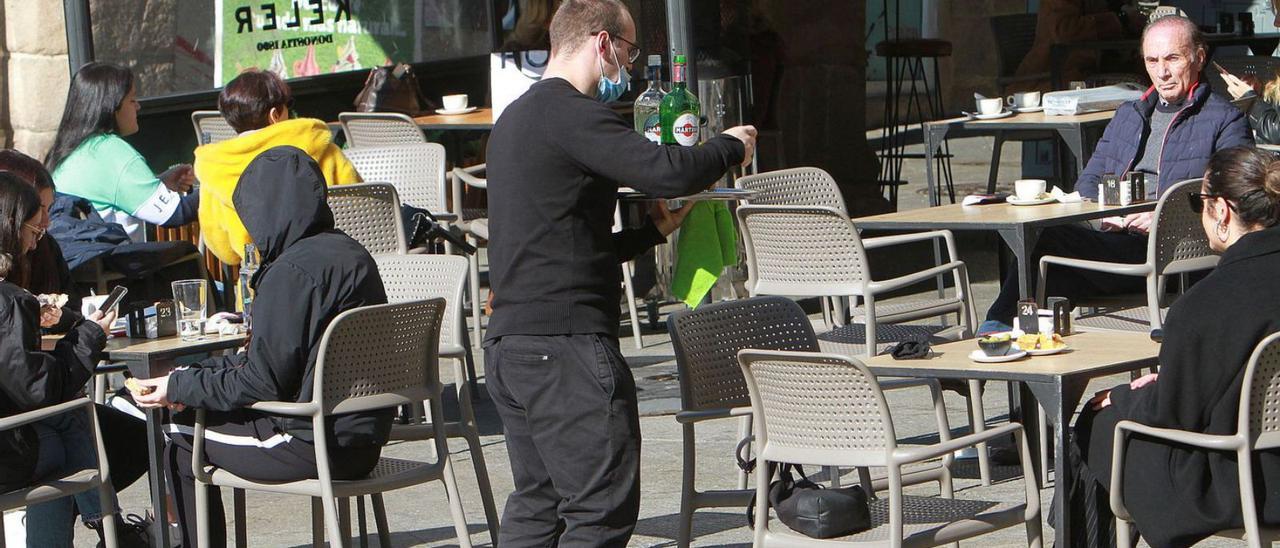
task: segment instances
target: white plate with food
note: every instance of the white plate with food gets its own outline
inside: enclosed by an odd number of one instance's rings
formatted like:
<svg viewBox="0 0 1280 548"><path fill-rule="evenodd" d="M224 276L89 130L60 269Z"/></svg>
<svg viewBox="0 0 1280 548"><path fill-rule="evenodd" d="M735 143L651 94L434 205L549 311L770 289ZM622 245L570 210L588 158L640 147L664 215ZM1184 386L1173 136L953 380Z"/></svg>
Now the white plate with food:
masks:
<svg viewBox="0 0 1280 548"><path fill-rule="evenodd" d="M1033 356L1040 356L1056 354L1064 351L1069 348L1060 335L1055 333L1051 334L1040 333L1038 334L1025 334L1018 336L1013 345Z"/></svg>
<svg viewBox="0 0 1280 548"><path fill-rule="evenodd" d="M1027 356L1028 352L1020 350L1014 351L1011 349L1006 355L990 356L979 349L973 351L969 354L969 358L975 362L984 363L1001 363L1015 361Z"/></svg>
<svg viewBox="0 0 1280 548"><path fill-rule="evenodd" d="M1011 195L1006 199L1007 203L1017 206L1028 206L1048 204L1056 202L1058 199L1047 193L1043 193L1039 198L1028 200L1019 199L1016 195Z"/></svg>

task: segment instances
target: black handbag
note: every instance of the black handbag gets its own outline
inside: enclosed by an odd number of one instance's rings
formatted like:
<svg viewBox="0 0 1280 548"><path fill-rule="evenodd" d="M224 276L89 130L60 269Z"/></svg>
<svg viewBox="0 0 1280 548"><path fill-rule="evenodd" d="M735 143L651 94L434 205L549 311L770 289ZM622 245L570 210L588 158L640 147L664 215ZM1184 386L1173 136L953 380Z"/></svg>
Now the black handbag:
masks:
<svg viewBox="0 0 1280 548"><path fill-rule="evenodd" d="M871 520L867 493L859 486L836 488L825 488L808 480L800 466L783 462L778 474L778 478L770 483L768 492L769 504L782 523L791 529L811 538L828 539L854 534L871 528ZM756 500L754 496L747 511L749 524L754 527L754 512ZM794 480L792 469L800 476L800 480Z"/></svg>
<svg viewBox="0 0 1280 548"><path fill-rule="evenodd" d="M413 116L418 116L435 110L435 105L424 97L411 67L405 64L378 67L371 70L362 89L353 102L357 112L395 112Z"/></svg>

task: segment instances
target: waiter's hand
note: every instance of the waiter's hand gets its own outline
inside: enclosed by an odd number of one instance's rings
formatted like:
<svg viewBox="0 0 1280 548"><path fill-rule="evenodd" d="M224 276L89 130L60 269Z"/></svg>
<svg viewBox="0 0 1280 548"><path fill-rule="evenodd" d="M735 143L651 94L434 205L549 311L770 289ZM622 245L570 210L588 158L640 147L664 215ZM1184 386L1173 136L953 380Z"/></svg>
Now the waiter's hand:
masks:
<svg viewBox="0 0 1280 548"><path fill-rule="evenodd" d="M738 126L725 130L724 134L731 136L743 142L745 150L744 159L741 165L745 168L753 161L756 145L757 132L756 127L749 125Z"/></svg>
<svg viewBox="0 0 1280 548"><path fill-rule="evenodd" d="M694 204L694 202L690 202L677 210L669 210L666 206L665 201L657 201L650 208L650 216L655 225L664 237L668 236L680 226Z"/></svg>

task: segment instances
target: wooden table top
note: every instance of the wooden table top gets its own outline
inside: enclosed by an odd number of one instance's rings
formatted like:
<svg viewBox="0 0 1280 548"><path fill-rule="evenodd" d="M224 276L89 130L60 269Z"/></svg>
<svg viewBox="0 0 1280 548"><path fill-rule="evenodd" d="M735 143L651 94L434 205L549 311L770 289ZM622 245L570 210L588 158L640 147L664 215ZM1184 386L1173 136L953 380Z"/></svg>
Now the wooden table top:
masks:
<svg viewBox="0 0 1280 548"><path fill-rule="evenodd" d="M1048 115L1044 112L1021 113L1003 118L985 120L973 119L967 116L925 123L929 125L944 125L963 124L966 128L985 127L992 129L998 129L1005 126L1025 128L1051 128L1057 126L1066 126L1084 124L1109 122L1115 115L1115 110L1102 111L1075 115Z"/></svg>
<svg viewBox="0 0 1280 548"><path fill-rule="evenodd" d="M1054 203L1031 206L1017 206L1006 203L967 206L960 204L951 204L851 219L858 228L928 228L969 229L998 229L1021 225L1060 224L1112 216L1119 216L1155 209L1155 200L1127 206L1100 206L1096 202Z"/></svg>
<svg viewBox="0 0 1280 548"><path fill-rule="evenodd" d="M991 364L975 362L967 356L978 347L975 338L932 346L932 357L919 360L895 360L889 355L880 355L864 362L877 375L920 377L1026 381L1050 381L1055 378L1079 375L1096 376L1154 365L1158 357L1160 345L1152 341L1147 332L1090 331L1077 333L1063 338L1069 348L1061 353L1045 356L1030 356L1011 362Z"/></svg>
<svg viewBox="0 0 1280 548"><path fill-rule="evenodd" d="M204 353L241 346L247 337L244 333L234 335L206 335L196 341L183 341L178 335L153 339L141 339L122 337L113 338L108 340L105 350L111 360L127 360L169 358L180 356Z"/></svg>
<svg viewBox="0 0 1280 548"><path fill-rule="evenodd" d="M494 122L491 108L483 107L469 113L456 115L444 115L436 114L416 117L412 119L423 129L492 129Z"/></svg>

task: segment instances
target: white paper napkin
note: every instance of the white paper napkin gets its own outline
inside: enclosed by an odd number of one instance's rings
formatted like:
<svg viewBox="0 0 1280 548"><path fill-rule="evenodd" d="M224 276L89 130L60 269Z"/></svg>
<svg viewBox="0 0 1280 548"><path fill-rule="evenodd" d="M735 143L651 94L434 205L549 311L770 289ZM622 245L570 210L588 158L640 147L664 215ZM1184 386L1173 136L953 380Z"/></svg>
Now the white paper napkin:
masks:
<svg viewBox="0 0 1280 548"><path fill-rule="evenodd" d="M1060 188L1055 186L1050 190L1050 195L1060 203L1076 203L1084 201L1078 192L1066 193Z"/></svg>

